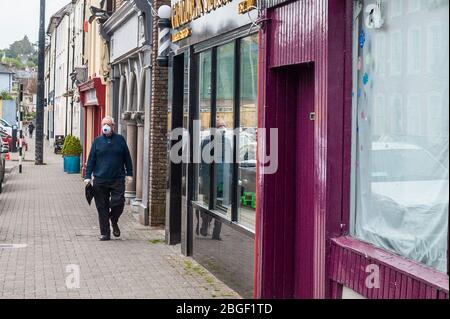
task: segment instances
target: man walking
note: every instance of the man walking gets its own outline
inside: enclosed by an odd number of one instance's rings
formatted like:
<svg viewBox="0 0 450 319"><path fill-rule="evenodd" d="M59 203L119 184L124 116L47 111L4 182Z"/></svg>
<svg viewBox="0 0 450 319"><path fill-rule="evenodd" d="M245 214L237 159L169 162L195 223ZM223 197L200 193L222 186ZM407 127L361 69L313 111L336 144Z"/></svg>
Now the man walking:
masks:
<svg viewBox="0 0 450 319"><path fill-rule="evenodd" d="M119 219L123 211L125 203L125 181L131 182L133 178L133 172L132 161L129 150L124 137L114 132L115 123L111 117L105 117L102 121L102 135L96 138L92 145L87 164L85 178L86 186L93 178L94 197L99 217L100 230L101 234L100 240L105 241L110 240L110 220L113 231L113 235L120 238L120 230L118 224Z"/></svg>
<svg viewBox="0 0 450 319"><path fill-rule="evenodd" d="M35 126L34 126L33 122L30 122L28 125L29 137L32 138L33 138L33 134Z"/></svg>

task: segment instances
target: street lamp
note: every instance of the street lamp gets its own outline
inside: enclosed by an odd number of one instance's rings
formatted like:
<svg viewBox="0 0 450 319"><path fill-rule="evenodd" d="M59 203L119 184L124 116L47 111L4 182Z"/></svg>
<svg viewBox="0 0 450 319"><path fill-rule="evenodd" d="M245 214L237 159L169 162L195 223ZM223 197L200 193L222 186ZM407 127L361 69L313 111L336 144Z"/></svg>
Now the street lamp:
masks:
<svg viewBox="0 0 450 319"><path fill-rule="evenodd" d="M35 156L35 165L43 165L43 136L44 114L44 79L45 57L45 0L40 0L40 10L39 33L38 63L38 72L37 95L36 125L36 133Z"/></svg>
<svg viewBox="0 0 450 319"><path fill-rule="evenodd" d="M159 42L158 51L157 64L162 67L166 67L168 66L170 47L171 49L171 7L167 5L163 5L159 7L158 12L159 21L158 22L158 30L159 28L158 36Z"/></svg>

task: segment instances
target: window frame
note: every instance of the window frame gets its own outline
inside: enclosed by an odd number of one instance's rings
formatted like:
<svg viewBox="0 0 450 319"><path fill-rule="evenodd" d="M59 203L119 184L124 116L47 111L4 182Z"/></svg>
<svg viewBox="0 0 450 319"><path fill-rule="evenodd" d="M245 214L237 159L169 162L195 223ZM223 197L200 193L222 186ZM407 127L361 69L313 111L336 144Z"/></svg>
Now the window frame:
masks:
<svg viewBox="0 0 450 319"><path fill-rule="evenodd" d="M348 198L350 199L347 207L348 215L348 221L347 230L343 233L341 238L345 238L354 243L360 242L368 246L374 246L376 250L385 251L390 255L395 256L395 260L406 259L408 263L419 269L424 268L428 271L449 276L450 272L449 247L447 247L447 270L442 272L430 266L395 252L389 251L384 248L375 245L356 236L357 207L360 203L357 194L358 181L357 164L360 160L358 148L359 138L357 133L359 129L358 124L359 113L358 112L358 105L360 98L358 91L359 89L359 71L356 67L359 56L359 38L360 32L364 27L364 1L361 2L363 7L358 8L358 2L354 0L352 9L353 13L352 34L351 44L352 52L351 62L352 60L351 71L352 82L351 86L353 94L351 101L351 131L350 138L351 152L350 150L349 191ZM411 72L409 65L409 55L406 64L401 66L399 72L393 72L392 65L384 64L384 73L377 70L379 77L399 77L405 75L416 75L419 73ZM385 97L385 106L392 110L395 108L396 100L400 101L399 106L400 113L408 114L409 100L410 95L405 99L403 95L396 93L389 98ZM443 103L442 93L434 91L430 91L425 97L418 94L412 94L426 100L427 106L431 105L435 105ZM392 60L392 51L388 54L386 54L386 43L391 41L394 34L400 33L400 31L393 29L390 35L381 35L376 38L376 50L379 50L380 41L384 38L383 50L384 55L389 56ZM408 29L407 38L407 45L401 45L402 50L407 50L408 48L411 29L420 30L419 35L420 40L424 40L424 32L430 33L431 28L439 26L439 23L435 22L428 25L425 30L415 27ZM428 75L431 67L429 61L434 59L425 59L421 53L419 71ZM408 133L408 120L407 116L401 116L402 119L399 130L394 132L398 134L404 134ZM440 103L429 103L431 97L437 98L439 95ZM427 119L425 125L427 131L430 126L429 119ZM389 19L401 17L401 15L397 15L391 16L389 13ZM404 12L404 2L402 1L401 11ZM450 235L450 229L447 228L447 239ZM422 123L419 131L425 130ZM427 55L429 51L429 44L427 41ZM420 3L419 10L422 9L422 3ZM434 137L440 137L437 135L432 135ZM363 15L361 20L359 15ZM343 218L342 223L346 222Z"/></svg>
<svg viewBox="0 0 450 319"><path fill-rule="evenodd" d="M257 35L258 32L248 33L248 27L244 27L227 35L217 38L211 40L193 47L194 58L198 61L201 53L211 50L211 119L210 117L211 127L216 127L217 103L217 69L218 65L217 54L217 49L221 46L234 43L233 58L234 65L233 70L234 84L232 85L233 89L233 129L240 128L241 92L241 61L240 52L242 39ZM210 172L209 191L210 197L208 205L197 200L197 190L195 190L191 201L194 208L211 215L215 218L250 237L255 238L255 230L248 227L239 222L239 189L238 185L239 175L239 162L234 160L232 166L231 211L231 216L227 216L217 207L216 180L216 166L214 162L210 165ZM192 110L190 124L194 120L200 120L199 99L195 98L195 105L191 105ZM192 92L193 89L197 90L200 86L199 80L200 70L198 64L195 71L197 84L189 89L192 94L198 95L200 92ZM233 135L233 159L239 158L236 157L238 150L237 136ZM199 164L196 162L193 177L196 185L198 184L199 172Z"/></svg>

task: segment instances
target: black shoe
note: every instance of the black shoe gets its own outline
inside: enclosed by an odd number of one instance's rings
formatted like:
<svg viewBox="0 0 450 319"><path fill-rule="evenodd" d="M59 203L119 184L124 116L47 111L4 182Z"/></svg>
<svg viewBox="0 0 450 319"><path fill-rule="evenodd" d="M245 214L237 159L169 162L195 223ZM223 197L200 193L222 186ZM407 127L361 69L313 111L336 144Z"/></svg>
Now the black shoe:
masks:
<svg viewBox="0 0 450 319"><path fill-rule="evenodd" d="M113 225L115 224L112 225L113 231L113 235L116 237L120 237L121 233L119 228L118 225L118 224Z"/></svg>
<svg viewBox="0 0 450 319"><path fill-rule="evenodd" d="M101 241L109 241L110 240L110 236L102 235L101 235L99 239Z"/></svg>

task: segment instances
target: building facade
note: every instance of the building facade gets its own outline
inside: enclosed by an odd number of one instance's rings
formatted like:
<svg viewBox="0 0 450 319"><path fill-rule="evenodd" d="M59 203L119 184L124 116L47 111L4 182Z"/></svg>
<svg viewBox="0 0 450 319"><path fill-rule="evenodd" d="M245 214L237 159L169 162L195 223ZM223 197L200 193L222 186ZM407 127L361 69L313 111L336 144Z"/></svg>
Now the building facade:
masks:
<svg viewBox="0 0 450 319"><path fill-rule="evenodd" d="M101 1L93 0L87 0L80 4L78 21L83 21L84 40L82 48L82 54L81 63L75 71L78 75L77 87L80 98L81 112L83 114L80 126L82 128L83 146L82 170L83 174L86 167L88 156L93 140L101 134L101 121L104 116L111 115L107 110L108 100L108 81L109 67L108 48L107 44L101 36L100 31L100 22L92 18L94 14L90 8L97 8L101 9Z"/></svg>
<svg viewBox="0 0 450 319"><path fill-rule="evenodd" d="M141 223L147 225L159 225L164 223L165 209L165 164L166 146L165 142L167 107L167 71L158 67L156 63L157 37L154 31L156 26L152 16L152 9L147 1L139 0L117 1L111 4L115 11L102 25L102 34L108 43L111 72L109 76L110 81L111 105L112 114L118 124L118 132L126 138L135 169L135 175L132 183L127 184L126 191L126 197ZM157 6L164 1L153 1L153 7Z"/></svg>
<svg viewBox="0 0 450 319"><path fill-rule="evenodd" d="M169 235L180 236L184 253L193 257L242 294L259 298L448 298L448 57L448 1L298 0L298 1L262 0L257 2L239 1L198 3L193 1L172 1L172 40L180 46L171 59L171 128L184 127L183 149L187 157L181 165L170 160L168 215ZM208 150L214 158L209 162L202 156L194 157L212 141L220 142ZM181 135L172 137L172 146L180 145ZM222 161L227 154L232 158L231 162Z"/></svg>
<svg viewBox="0 0 450 319"><path fill-rule="evenodd" d="M47 120L47 130L46 135L50 142L50 146L52 146L56 136L67 136L69 124L68 121L68 113L70 99L68 93L70 81L69 74L69 66L71 59L70 34L71 28L70 23L71 21L70 16L73 9L73 4L69 3L58 11L58 12L51 16L47 30L47 34L50 38L46 62L48 67L48 86L47 105L44 116Z"/></svg>
<svg viewBox="0 0 450 319"><path fill-rule="evenodd" d="M431 31L437 27L445 31L448 24L448 2L395 1L303 1L265 4L268 23L261 33L260 104L265 109L260 114L260 127L279 128L279 140L292 140L289 144L280 143L277 174L261 174L256 247L256 297L337 298L358 295L367 298L448 298L448 123L448 92L445 88L449 72L432 67L433 63L448 64L444 57L448 48L448 33ZM270 196L275 190L286 195L282 206ZM425 106L431 95L440 96L428 104L434 111L430 112ZM442 46L442 50L433 50L437 43ZM426 43L422 49L418 43ZM432 183L436 189L428 188Z"/></svg>
<svg viewBox="0 0 450 319"><path fill-rule="evenodd" d="M0 63L0 92L6 92L10 93L12 90L13 78L14 72L11 71L7 66L2 63Z"/></svg>
<svg viewBox="0 0 450 319"><path fill-rule="evenodd" d="M256 11L249 11L241 5L240 1L205 2L203 7L195 7L192 15L183 15L194 2L172 1L172 39L178 48L171 58L171 67L169 116L170 130L183 128L183 136L169 133L171 147L176 147L183 137L190 136L183 141L183 163L169 159L168 198L166 232L172 244L181 241L183 253L192 256L245 297L253 297L254 285L254 250L257 182L256 177L257 122L258 62L258 30L252 23L257 17ZM214 161L209 161L195 154L211 153L210 143L214 140L220 143L214 147ZM241 163L233 162L233 158L239 158Z"/></svg>

